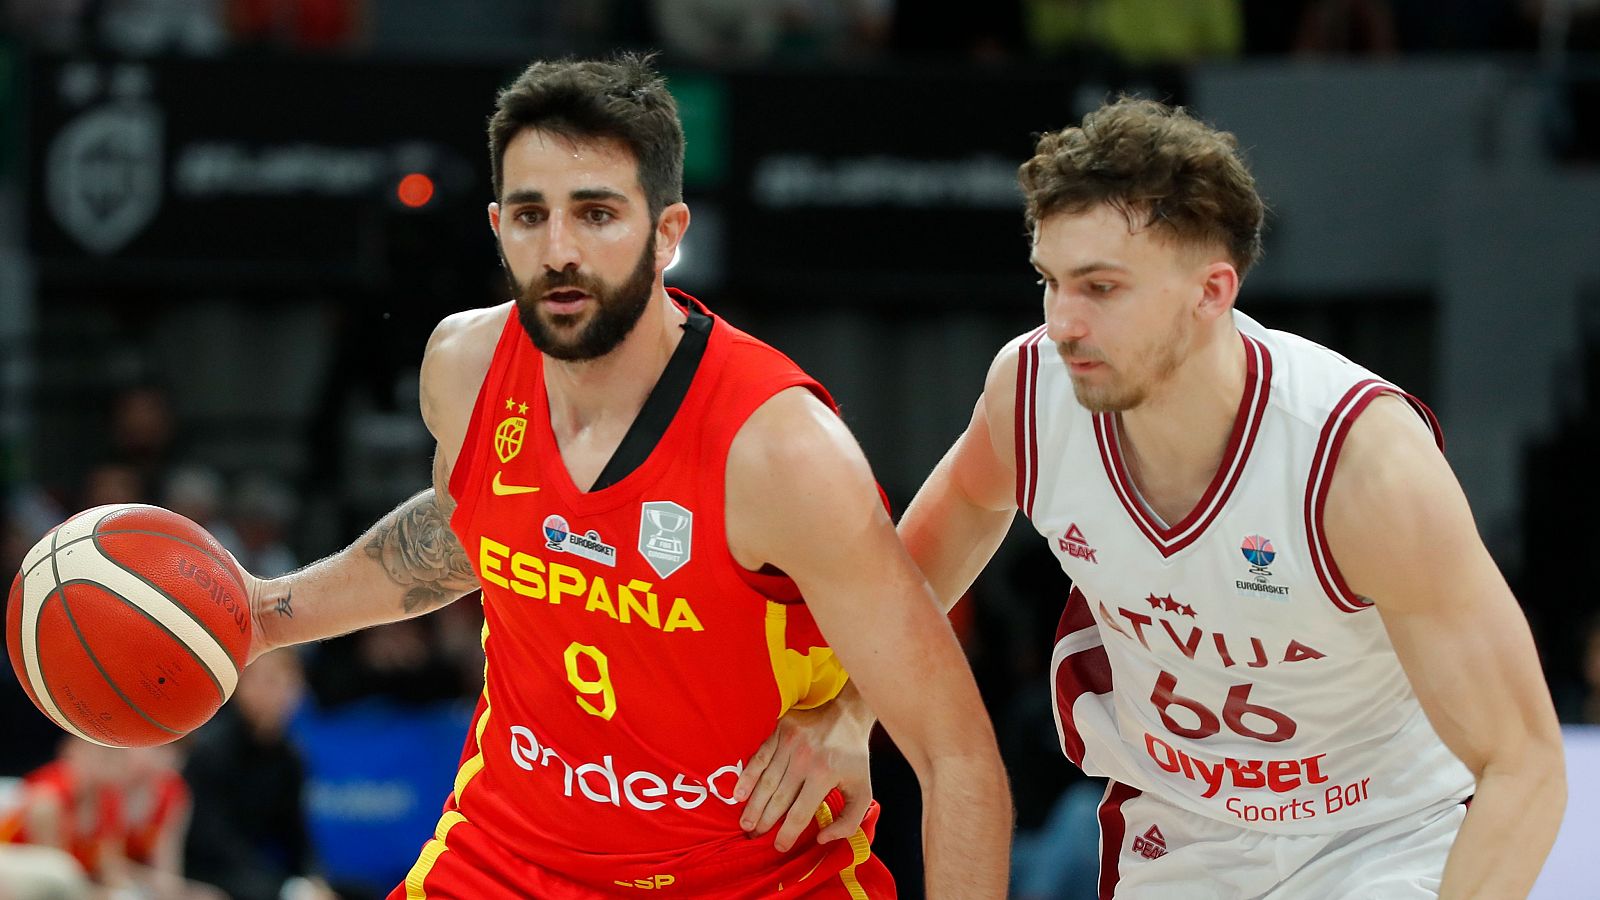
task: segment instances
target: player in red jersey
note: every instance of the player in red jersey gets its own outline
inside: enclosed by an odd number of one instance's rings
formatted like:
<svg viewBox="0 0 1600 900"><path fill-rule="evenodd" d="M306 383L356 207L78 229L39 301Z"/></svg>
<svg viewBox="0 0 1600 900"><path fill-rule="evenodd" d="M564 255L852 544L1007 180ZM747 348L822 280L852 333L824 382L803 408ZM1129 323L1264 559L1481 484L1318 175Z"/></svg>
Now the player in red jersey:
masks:
<svg viewBox="0 0 1600 900"><path fill-rule="evenodd" d="M430 611L481 585L485 610L486 685L444 813L396 897L608 897L643 890L687 897L893 897L893 883L868 845L874 817L859 785L846 806L826 761L863 741L866 725L854 688L899 744L924 784L926 879L932 896L1003 897L1011 810L1005 776L971 674L928 586L899 543L865 459L821 388L791 362L661 281L691 219L681 197L683 138L673 99L645 60L625 56L609 62L536 63L500 95L489 132L496 198L488 212L514 292L514 303L452 315L438 326L423 356L422 415L438 442L433 486L396 509L347 550L283 579L250 582L257 626L252 654ZM760 780L740 776L777 721L807 716L809 740L762 762ZM740 815L756 831L785 818L776 836L752 839Z"/></svg>
<svg viewBox="0 0 1600 900"><path fill-rule="evenodd" d="M122 756L112 750L74 738L64 738L57 758L24 776L20 804L0 822L0 841L57 848L70 854L89 877L100 884L121 886L127 883L128 870L122 844L124 833L121 804Z"/></svg>

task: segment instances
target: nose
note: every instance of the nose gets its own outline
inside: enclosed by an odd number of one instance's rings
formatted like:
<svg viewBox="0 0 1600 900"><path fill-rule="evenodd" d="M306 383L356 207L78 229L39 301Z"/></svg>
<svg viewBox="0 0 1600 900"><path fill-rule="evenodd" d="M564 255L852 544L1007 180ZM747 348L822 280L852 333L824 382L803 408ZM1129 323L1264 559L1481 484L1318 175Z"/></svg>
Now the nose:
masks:
<svg viewBox="0 0 1600 900"><path fill-rule="evenodd" d="M1046 299L1045 308L1046 337L1057 344L1085 339L1089 333L1085 304L1073 301L1069 295L1058 291Z"/></svg>
<svg viewBox="0 0 1600 900"><path fill-rule="evenodd" d="M545 266L552 271L559 271L578 268L581 263L581 255L576 238L576 230L562 216L552 215L548 222Z"/></svg>

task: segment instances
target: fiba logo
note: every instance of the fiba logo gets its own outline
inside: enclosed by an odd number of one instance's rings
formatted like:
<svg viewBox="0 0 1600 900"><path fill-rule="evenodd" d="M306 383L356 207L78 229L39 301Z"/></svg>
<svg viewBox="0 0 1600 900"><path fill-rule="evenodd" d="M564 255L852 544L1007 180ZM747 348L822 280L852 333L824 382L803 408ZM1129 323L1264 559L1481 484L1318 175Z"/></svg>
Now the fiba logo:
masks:
<svg viewBox="0 0 1600 900"><path fill-rule="evenodd" d="M639 551L660 577L667 577L687 563L691 557L692 525L692 512L671 501L652 501L642 504L639 545Z"/></svg>
<svg viewBox="0 0 1600 900"><path fill-rule="evenodd" d="M569 523L561 516L552 514L545 519L543 525L543 532L547 540L546 548L557 551L565 550L565 543L570 532Z"/></svg>
<svg viewBox="0 0 1600 900"><path fill-rule="evenodd" d="M519 416L505 418L499 423L494 435L494 446L496 454L502 463L508 463L520 453L526 430L526 419Z"/></svg>
<svg viewBox="0 0 1600 900"><path fill-rule="evenodd" d="M1275 558L1276 553L1271 541L1264 537L1257 535L1251 535L1244 538L1241 545L1241 551L1244 557L1251 567L1251 572L1256 575L1267 576L1271 574L1268 568Z"/></svg>

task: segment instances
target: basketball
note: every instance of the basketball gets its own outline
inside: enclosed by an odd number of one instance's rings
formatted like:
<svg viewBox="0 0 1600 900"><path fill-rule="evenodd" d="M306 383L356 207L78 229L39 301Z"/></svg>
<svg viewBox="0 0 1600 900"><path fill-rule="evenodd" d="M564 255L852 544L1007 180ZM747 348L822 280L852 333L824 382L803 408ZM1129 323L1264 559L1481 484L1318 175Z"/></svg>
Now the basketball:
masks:
<svg viewBox="0 0 1600 900"><path fill-rule="evenodd" d="M95 743L113 747L155 746L176 740L208 720L232 694L247 656L252 628L246 588L231 556L201 526L169 510L142 504L115 504L82 511L46 535L27 554L10 590L7 607L7 647L15 675L36 706L65 731Z"/></svg>

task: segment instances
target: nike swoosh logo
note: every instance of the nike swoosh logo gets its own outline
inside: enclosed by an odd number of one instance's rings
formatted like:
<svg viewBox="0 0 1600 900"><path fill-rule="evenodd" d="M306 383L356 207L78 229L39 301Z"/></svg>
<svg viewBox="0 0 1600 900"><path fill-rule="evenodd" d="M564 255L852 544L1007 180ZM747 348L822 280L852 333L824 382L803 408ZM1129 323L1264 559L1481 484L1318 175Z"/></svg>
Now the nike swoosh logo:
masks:
<svg viewBox="0 0 1600 900"><path fill-rule="evenodd" d="M506 485L501 482L501 473L497 471L493 479L491 487L494 494L500 496L523 494L537 492L541 488L534 486Z"/></svg>

